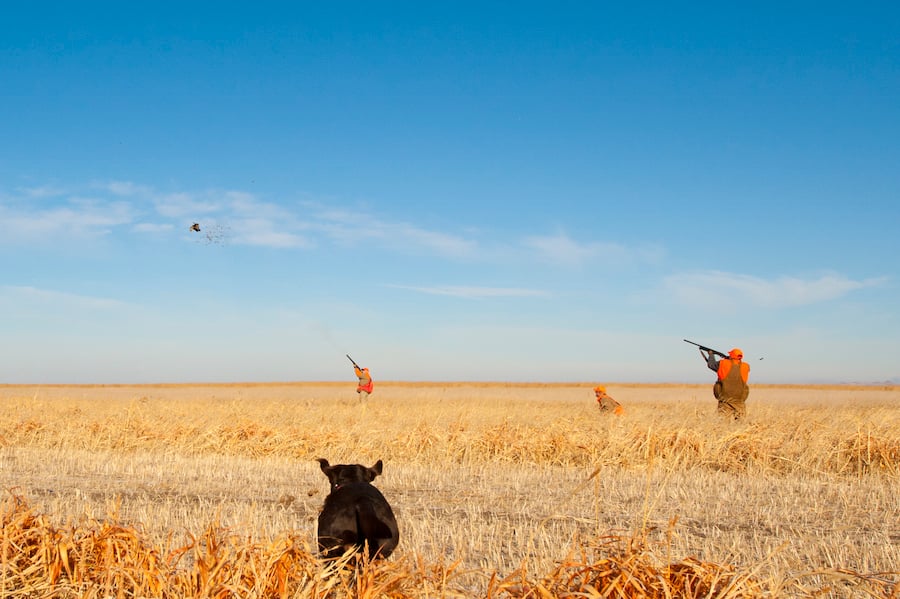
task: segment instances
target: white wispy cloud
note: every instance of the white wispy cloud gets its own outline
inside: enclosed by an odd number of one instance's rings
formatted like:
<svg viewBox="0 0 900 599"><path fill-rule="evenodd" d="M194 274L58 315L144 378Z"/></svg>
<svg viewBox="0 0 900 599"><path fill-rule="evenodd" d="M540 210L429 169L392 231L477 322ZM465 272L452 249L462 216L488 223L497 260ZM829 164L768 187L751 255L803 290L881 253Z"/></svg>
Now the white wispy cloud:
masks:
<svg viewBox="0 0 900 599"><path fill-rule="evenodd" d="M629 247L620 243L600 241L578 242L565 233L559 232L553 235L525 237L523 245L536 253L538 261L570 267L580 267L590 263L605 266L618 266L657 262L663 257L663 251L659 248L650 246L640 247Z"/></svg>
<svg viewBox="0 0 900 599"><path fill-rule="evenodd" d="M147 235L168 234L175 230L186 230L194 222L200 222L205 239L237 244L278 248L308 248L316 245L302 233L310 226L290 210L273 203L263 202L250 193L226 190L174 191L161 192L151 187L130 181L112 180L91 183L75 191L50 186L19 188L13 196L0 195L0 242L59 240L63 238L106 235L119 227Z"/></svg>
<svg viewBox="0 0 900 599"><path fill-rule="evenodd" d="M111 201L90 197L75 196L68 199L68 207L61 210L55 211L70 219L68 224L77 229L101 228L105 229L133 222L135 215L132 204L122 201Z"/></svg>
<svg viewBox="0 0 900 599"><path fill-rule="evenodd" d="M223 194L224 206L222 217L227 224L231 242L246 245L279 248L311 248L317 244L305 233L309 228L309 224L294 211L274 203L263 201L250 193L238 191L228 191Z"/></svg>
<svg viewBox="0 0 900 599"><path fill-rule="evenodd" d="M241 191L226 191L221 195L232 212L239 214L271 218L281 218L294 216L291 212L274 203L262 201L253 194Z"/></svg>
<svg viewBox="0 0 900 599"><path fill-rule="evenodd" d="M18 192L29 198L40 198L57 197L65 194L65 189L54 185L42 185L34 187L21 187L16 190Z"/></svg>
<svg viewBox="0 0 900 599"><path fill-rule="evenodd" d="M479 255L478 243L474 240L443 231L427 229L404 221L393 222L375 217L369 213L326 207L312 203L280 204L263 200L254 194L239 190L218 190L214 189L162 191L133 181L110 180L92 182L78 191L65 190L57 186L37 186L17 189L18 196L9 201L0 196L0 234L4 239L59 238L69 235L104 235L121 226L143 234L167 234L198 221L203 232L216 231L215 241L232 244L290 249L309 249L327 242L349 245L374 241L384 248L407 253L420 253L452 258L465 258Z"/></svg>
<svg viewBox="0 0 900 599"><path fill-rule="evenodd" d="M369 213L324 207L311 203L306 203L311 215L310 227L338 243L350 246L373 240L389 248L402 249L408 252L424 252L450 258L460 259L469 258L478 254L480 246L476 240L445 232L425 228L406 222L391 222L376 217Z"/></svg>
<svg viewBox="0 0 900 599"><path fill-rule="evenodd" d="M161 191L136 181L113 180L89 183L82 191L64 191L58 186L37 186L21 191L16 208L5 207L0 199L1 232L8 238L14 230L20 237L71 234L103 235L123 226L146 235L170 235L174 231L186 231L194 221L200 224L206 238L212 237L219 243L288 249L308 249L335 244L353 247L363 244L409 255L433 256L455 260L475 260L501 262L522 259L522 248L531 253L523 259L564 267L601 266L626 266L658 262L663 254L661 249L650 246L632 246L605 240L581 242L563 232L528 237L516 243L507 243L500 240L485 245L472 231L460 233L382 217L367 209L353 209L311 201L280 203L269 201L247 191L214 189ZM50 203L25 201L29 198L49 198Z"/></svg>
<svg viewBox="0 0 900 599"><path fill-rule="evenodd" d="M461 298L474 299L509 297L545 297L550 294L540 290L521 288L488 287L468 286L421 286L385 285L394 288L403 289L425 294L457 297Z"/></svg>
<svg viewBox="0 0 900 599"><path fill-rule="evenodd" d="M446 257L455 257L459 258L470 257L475 254L478 246L477 242L454 235L432 230L425 229L404 223L392 225L382 225L383 238L411 244L415 246L427 249Z"/></svg>
<svg viewBox="0 0 900 599"><path fill-rule="evenodd" d="M153 202L157 213L164 217L182 220L196 220L208 215L220 212L223 208L221 199L206 193L174 192L161 194L153 193Z"/></svg>
<svg viewBox="0 0 900 599"><path fill-rule="evenodd" d="M245 245L278 248L310 248L314 245L309 239L293 232L276 230L276 223L263 219L246 219L236 222L234 227L229 227L228 241Z"/></svg>
<svg viewBox="0 0 900 599"><path fill-rule="evenodd" d="M842 275L830 273L813 278L783 276L769 280L754 276L717 271L704 271L669 276L664 281L664 291L679 301L696 306L749 305L766 308L778 308L802 306L836 299L856 290L881 285L887 280L883 277L858 280L850 279Z"/></svg>
<svg viewBox="0 0 900 599"><path fill-rule="evenodd" d="M106 234L115 227L133 222L135 213L129 203L79 196L71 196L62 201L51 203L42 202L36 205L30 203L14 202L0 204L0 236L5 240L24 240L36 238L48 239L69 236L97 236Z"/></svg>
<svg viewBox="0 0 900 599"><path fill-rule="evenodd" d="M152 193L152 188L129 181L110 181L95 184L94 187L105 190L117 196L145 196Z"/></svg>
<svg viewBox="0 0 900 599"><path fill-rule="evenodd" d="M162 194L151 194L158 217L178 219L181 224L197 222L201 227L202 238L220 243L277 248L311 248L317 244L302 232L309 229L309 225L294 212L275 203L263 201L253 194L236 190L207 190L196 192L178 192Z"/></svg>
<svg viewBox="0 0 900 599"><path fill-rule="evenodd" d="M152 234L157 233L167 233L171 231L175 228L173 224L169 223L156 223L142 222L134 225L133 229L135 232Z"/></svg>
<svg viewBox="0 0 900 599"><path fill-rule="evenodd" d="M112 308L120 308L130 306L125 302L115 299L75 294L69 292L38 288L29 286L0 286L0 304L9 310L14 310L16 306L32 309L42 306L47 307L98 310L106 310Z"/></svg>

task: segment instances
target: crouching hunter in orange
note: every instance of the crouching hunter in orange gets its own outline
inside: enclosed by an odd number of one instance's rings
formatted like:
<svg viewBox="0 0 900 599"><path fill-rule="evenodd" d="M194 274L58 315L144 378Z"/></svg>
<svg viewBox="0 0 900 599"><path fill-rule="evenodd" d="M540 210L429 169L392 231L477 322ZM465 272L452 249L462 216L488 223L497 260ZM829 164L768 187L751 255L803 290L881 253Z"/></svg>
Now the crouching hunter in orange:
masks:
<svg viewBox="0 0 900 599"><path fill-rule="evenodd" d="M748 381L750 369L749 364L743 362L743 353L741 349L735 348L729 352L729 356L717 361L715 354L709 351L705 356L708 367L717 373L717 380L713 387L714 396L718 401L717 411L736 420L743 418L746 414L745 403L749 395L749 388Z"/></svg>
<svg viewBox="0 0 900 599"><path fill-rule="evenodd" d="M594 389L596 399L601 412L612 412L618 415L622 414L624 410L622 406L619 403L606 393L606 388L602 385L598 385Z"/></svg>

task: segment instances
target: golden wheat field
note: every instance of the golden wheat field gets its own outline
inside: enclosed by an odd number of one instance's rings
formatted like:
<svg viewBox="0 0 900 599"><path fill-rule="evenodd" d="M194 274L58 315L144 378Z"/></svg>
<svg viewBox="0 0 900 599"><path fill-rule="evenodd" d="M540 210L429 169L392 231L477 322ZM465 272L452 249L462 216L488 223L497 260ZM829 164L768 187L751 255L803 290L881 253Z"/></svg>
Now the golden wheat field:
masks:
<svg viewBox="0 0 900 599"><path fill-rule="evenodd" d="M535 597L900 597L900 387L753 387L744 422L718 419L709 385L606 384L610 394L626 407L623 416L599 413L590 384L382 383L364 405L357 400L354 383L98 386L0 386L0 597ZM400 546L389 559L368 563L346 555L344 563L324 562L315 556L315 525L328 485L316 462L321 456L333 463L384 463L384 474L374 482L393 505L401 530Z"/></svg>

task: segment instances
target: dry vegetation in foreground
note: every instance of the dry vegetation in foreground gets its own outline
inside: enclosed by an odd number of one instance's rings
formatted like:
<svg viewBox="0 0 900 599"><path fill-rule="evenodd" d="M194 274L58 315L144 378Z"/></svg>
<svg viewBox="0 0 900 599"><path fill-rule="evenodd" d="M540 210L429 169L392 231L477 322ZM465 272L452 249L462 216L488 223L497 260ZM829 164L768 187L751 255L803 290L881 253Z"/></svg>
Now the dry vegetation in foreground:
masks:
<svg viewBox="0 0 900 599"><path fill-rule="evenodd" d="M624 417L599 415L589 385L437 384L382 383L367 405L358 404L352 384L0 387L0 487L5 490L0 511L0 597L575 597L900 597L900 390L893 387L753 387L746 422L724 422L715 418L708 385L608 385L611 394L627 407ZM314 558L314 522L328 486L313 458L322 456L335 463L385 461L385 475L375 481L394 506L401 526L401 546L388 561L359 564L354 573Z"/></svg>

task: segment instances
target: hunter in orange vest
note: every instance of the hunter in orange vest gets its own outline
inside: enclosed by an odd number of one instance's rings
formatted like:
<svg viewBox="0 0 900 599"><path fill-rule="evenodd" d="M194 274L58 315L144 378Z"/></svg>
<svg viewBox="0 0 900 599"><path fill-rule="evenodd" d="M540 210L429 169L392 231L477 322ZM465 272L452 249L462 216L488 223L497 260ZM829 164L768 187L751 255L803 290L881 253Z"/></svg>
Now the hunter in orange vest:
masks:
<svg viewBox="0 0 900 599"><path fill-rule="evenodd" d="M605 386L599 385L594 388L595 396L598 403L598 406L601 412L612 412L617 415L621 415L625 409L615 400L607 394Z"/></svg>
<svg viewBox="0 0 900 599"><path fill-rule="evenodd" d="M749 395L749 387L748 383L750 368L749 364L743 362L743 352L738 348L734 348L729 353L728 357L721 360L716 360L716 355L709 351L705 356L709 368L717 373L717 380L713 387L713 393L718 402L717 412L737 420L743 418L746 414L745 402Z"/></svg>
<svg viewBox="0 0 900 599"><path fill-rule="evenodd" d="M374 383L367 367L361 368L354 364L354 369L355 373L358 378L358 385L356 390L360 400L365 400L373 392Z"/></svg>

